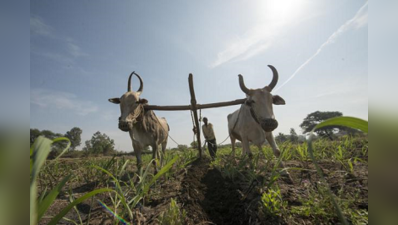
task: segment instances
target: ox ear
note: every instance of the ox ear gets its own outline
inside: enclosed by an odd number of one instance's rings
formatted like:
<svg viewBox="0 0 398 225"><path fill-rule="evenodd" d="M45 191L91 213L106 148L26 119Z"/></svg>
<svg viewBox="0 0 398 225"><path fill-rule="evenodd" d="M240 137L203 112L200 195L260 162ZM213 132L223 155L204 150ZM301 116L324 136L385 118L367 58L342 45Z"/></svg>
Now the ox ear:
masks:
<svg viewBox="0 0 398 225"><path fill-rule="evenodd" d="M143 104L147 104L148 102L148 100L143 98L139 100L138 103Z"/></svg>
<svg viewBox="0 0 398 225"><path fill-rule="evenodd" d="M120 104L120 98L111 98L107 100L110 102L116 104Z"/></svg>
<svg viewBox="0 0 398 225"><path fill-rule="evenodd" d="M278 105L284 105L286 104L284 99L278 95L274 95L273 98L273 104Z"/></svg>

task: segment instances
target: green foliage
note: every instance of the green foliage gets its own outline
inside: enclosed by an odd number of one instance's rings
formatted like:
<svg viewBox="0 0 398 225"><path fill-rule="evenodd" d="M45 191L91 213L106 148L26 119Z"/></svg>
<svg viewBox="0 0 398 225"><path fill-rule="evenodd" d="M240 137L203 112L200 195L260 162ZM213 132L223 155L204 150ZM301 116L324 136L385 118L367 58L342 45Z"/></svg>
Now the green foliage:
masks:
<svg viewBox="0 0 398 225"><path fill-rule="evenodd" d="M313 127L310 138L308 142L308 146L309 154L322 181L326 186L327 183L319 166L316 159L315 160L314 153L312 139L313 134L312 133L318 129L324 129L325 127L336 126L347 126L354 129L359 129L367 134L368 130L368 122L357 118L349 117L341 117L337 118L330 119L320 123ZM333 204L338 216L340 220L343 224L348 224L339 205L333 195L329 187L327 187L325 196L327 196L331 198Z"/></svg>
<svg viewBox="0 0 398 225"><path fill-rule="evenodd" d="M275 138L276 142L281 143L285 142L289 139L288 136L282 133L279 133Z"/></svg>
<svg viewBox="0 0 398 225"><path fill-rule="evenodd" d="M308 197L299 199L302 204L301 206L293 206L291 209L291 213L300 215L306 217L313 217L315 221L314 222L318 224L323 223L334 223L334 214L330 213L334 211L335 207L333 201L337 202L341 208L343 214L349 219L352 224L368 224L368 214L366 210L358 210L354 208L356 196L344 196L344 188L339 191L337 196L333 196L328 194L328 187L324 185L318 185L316 190L310 188L306 190Z"/></svg>
<svg viewBox="0 0 398 225"><path fill-rule="evenodd" d="M40 130L36 129L32 129L31 127L30 132L30 145L32 145L35 141L41 134Z"/></svg>
<svg viewBox="0 0 398 225"><path fill-rule="evenodd" d="M177 146L178 150L183 151L188 150L188 146L186 145L181 144Z"/></svg>
<svg viewBox="0 0 398 225"><path fill-rule="evenodd" d="M341 112L334 111L330 112L325 112L315 111L317 112L310 113L304 120L300 125L300 126L303 130L304 134L312 131L316 125L317 126L320 123L328 119L336 117L339 117L343 115ZM326 126L319 129L315 131L319 136L323 137L327 137L332 140L333 136L336 131L335 129L338 128L343 129L345 128L333 126L335 127L332 127Z"/></svg>
<svg viewBox="0 0 398 225"><path fill-rule="evenodd" d="M315 220L316 223L326 222L332 220L334 217L334 215L329 213L334 210L333 204L329 195L327 195L327 191L325 187L319 186L317 191L310 189L307 190L307 198L300 198L300 202L302 202L302 206L293 206L291 210L293 214L297 214L303 216L308 217L312 216Z"/></svg>
<svg viewBox="0 0 398 225"><path fill-rule="evenodd" d="M231 148L226 146L219 148L216 160L211 163L212 167L219 170L227 182L231 182L245 188L239 189L241 201L252 200L253 196L257 196L256 201L252 205L259 214L268 217L270 222L283 223L292 218L303 218L315 224L326 223L336 223L337 217L335 211L336 205L340 208L341 216L354 224L360 224L368 221L367 210L359 210L356 204L365 200L357 200L363 195L351 196L347 195L330 193L326 181L307 183L305 179L302 184L307 188L299 189L301 193L295 193L302 205L288 205L284 196L278 188L284 178L283 174L286 169L290 171L300 170L313 172L312 164L320 160L340 162L348 173L355 171L358 165L367 164L368 138L346 136L333 141L325 139L310 140L312 147L306 144L292 143L288 134L289 139L279 145L282 155L276 159L269 145L259 149L251 145L253 157L241 156L241 148L237 148L235 158L231 154ZM190 149L182 151L168 151L162 156L165 165L157 175L152 174L152 155L143 155L143 166L137 171L134 157L130 156L122 157L104 157L70 160L65 160L65 163L59 163L55 160L43 164L43 173L39 174L40 195L37 202L51 202L63 188L71 182L80 184L95 183L97 188L102 187L108 190L107 196L101 195L103 206L128 223L135 225L142 215L137 215L138 207L147 206L159 197L165 197L162 188L164 184L173 179L180 179L180 175L187 171L187 166L197 158L197 151ZM159 224L185 224L188 219L182 206L172 199L169 206L157 219ZM82 224L78 211L73 203L79 199L74 199L72 189L69 193L70 203L68 210L74 208L78 216L74 219L63 216L55 219L65 220L69 223ZM301 162L304 168L290 168L283 169L279 164L285 160L297 160ZM38 207L41 215L45 215L47 209ZM294 177L298 174L291 172ZM72 170L75 175L70 176ZM156 164L160 166L156 159ZM118 223L117 218L114 223Z"/></svg>
<svg viewBox="0 0 398 225"><path fill-rule="evenodd" d="M187 213L186 212L184 209L181 210L176 201L172 198L171 199L171 200L169 208L159 216L158 220L160 225L181 225L186 224Z"/></svg>
<svg viewBox="0 0 398 225"><path fill-rule="evenodd" d="M198 145L197 141L194 141L190 143L190 146L195 149L199 146Z"/></svg>
<svg viewBox="0 0 398 225"><path fill-rule="evenodd" d="M76 126L69 131L66 132L65 137L66 137L70 140L71 144L70 150L75 150L75 148L81 144L81 138L82 130Z"/></svg>
<svg viewBox="0 0 398 225"><path fill-rule="evenodd" d="M37 138L37 139L31 147L30 152L30 225L36 225L56 198L61 191L63 187L70 178L70 175L63 178L61 182L52 190L46 196L42 195L38 200L37 196L37 182L40 171L42 169L47 157L51 150L51 145L58 142L63 141L68 141L66 147L56 159L57 159L69 148L70 144L69 140L66 138L57 138L52 141L48 139L41 136ZM57 224L62 218L73 207L88 198L96 194L108 191L113 191L110 189L99 189L91 192L81 197L75 201L71 203L66 207L51 220L49 224Z"/></svg>
<svg viewBox="0 0 398 225"><path fill-rule="evenodd" d="M53 131L49 130L43 130L41 131L37 129L30 129L30 145L32 145L36 139L40 136L43 136L51 140L56 138L63 137L65 137L64 136L68 138L71 144L70 145L70 150L74 150L77 146L79 146L81 142L81 138L80 136L82 132L81 128L76 127L74 128L73 128L64 135L59 133L54 133ZM56 142L51 145L51 150L54 151L50 154L50 158L54 158L66 147L66 143L64 142Z"/></svg>
<svg viewBox="0 0 398 225"><path fill-rule="evenodd" d="M90 153L99 154L104 154L104 155L112 153L115 151L114 146L114 140L109 138L105 133L102 133L98 131L94 133L91 139L86 141L83 150Z"/></svg>
<svg viewBox="0 0 398 225"><path fill-rule="evenodd" d="M352 117L338 117L330 119L318 124L314 127L311 129L315 132L324 128L327 127L333 126L334 127L338 127L342 126L347 127L354 129L358 129L366 133L368 132L368 122L364 120L358 118Z"/></svg>
<svg viewBox="0 0 398 225"><path fill-rule="evenodd" d="M266 217L274 217L281 216L284 211L285 211L287 206L287 202L283 201L279 188L275 188L273 189L269 189L265 192L262 194L261 199L261 208Z"/></svg>

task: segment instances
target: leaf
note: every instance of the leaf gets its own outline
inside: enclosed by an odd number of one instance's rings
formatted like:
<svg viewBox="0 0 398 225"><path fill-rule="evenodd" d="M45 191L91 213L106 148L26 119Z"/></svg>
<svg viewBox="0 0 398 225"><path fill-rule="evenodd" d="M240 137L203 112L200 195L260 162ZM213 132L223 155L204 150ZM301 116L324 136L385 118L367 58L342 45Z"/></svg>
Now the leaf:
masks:
<svg viewBox="0 0 398 225"><path fill-rule="evenodd" d="M329 119L322 122L316 125L312 130L313 133L316 130L326 126L342 126L349 127L354 129L358 129L366 133L368 133L368 121L363 120L358 118L352 117L336 117Z"/></svg>
<svg viewBox="0 0 398 225"><path fill-rule="evenodd" d="M43 165L51 149L52 140L45 138L41 136L37 138L33 145L31 149L31 162L30 179L31 177L30 186L30 224L33 225L37 224L37 191L36 180L41 168Z"/></svg>
<svg viewBox="0 0 398 225"><path fill-rule="evenodd" d="M173 165L179 157L177 154L173 159L164 166L152 179L149 184L149 185L146 186L143 192L144 194L148 192L150 187L154 183L155 183L157 179L165 173L169 171Z"/></svg>
<svg viewBox="0 0 398 225"><path fill-rule="evenodd" d="M55 159L55 160L59 158L65 153L67 152L67 151L70 147L71 143L69 139L65 137L61 137L53 139L53 143L55 143L61 141L67 141L68 143L66 147Z"/></svg>
<svg viewBox="0 0 398 225"><path fill-rule="evenodd" d="M66 182L70 179L71 175L69 175L63 179L60 183L59 182L55 188L45 197L43 201L39 203L38 218L38 220L40 220L48 208L53 202L61 191Z"/></svg>
<svg viewBox="0 0 398 225"><path fill-rule="evenodd" d="M91 197L100 193L107 192L114 192L114 190L107 188L101 188L103 189L99 189L92 191L77 199L71 203L66 207L49 222L48 225L56 225L72 208L82 202Z"/></svg>
<svg viewBox="0 0 398 225"><path fill-rule="evenodd" d="M41 136L36 139L34 143L30 149L30 155L31 159L30 164L31 169L30 170L30 179L31 177L30 184L30 224L36 224L38 219L37 204L37 188L36 183L37 177L43 165L47 158L47 157L51 150L51 145L56 142L65 140L69 142L67 148L63 150L61 154L56 158L59 158L69 147L70 143L67 138L57 138L53 140Z"/></svg>

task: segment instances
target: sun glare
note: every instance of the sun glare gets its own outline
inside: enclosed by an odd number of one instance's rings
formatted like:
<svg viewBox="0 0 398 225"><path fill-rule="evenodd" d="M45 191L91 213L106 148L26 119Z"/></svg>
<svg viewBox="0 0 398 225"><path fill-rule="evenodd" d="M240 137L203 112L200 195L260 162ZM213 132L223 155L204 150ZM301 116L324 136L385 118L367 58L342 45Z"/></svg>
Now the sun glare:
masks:
<svg viewBox="0 0 398 225"><path fill-rule="evenodd" d="M278 23L282 23L282 24L290 22L294 20L299 17L303 10L305 1L301 0L270 0L266 1L260 1L258 9L259 19L263 22Z"/></svg>

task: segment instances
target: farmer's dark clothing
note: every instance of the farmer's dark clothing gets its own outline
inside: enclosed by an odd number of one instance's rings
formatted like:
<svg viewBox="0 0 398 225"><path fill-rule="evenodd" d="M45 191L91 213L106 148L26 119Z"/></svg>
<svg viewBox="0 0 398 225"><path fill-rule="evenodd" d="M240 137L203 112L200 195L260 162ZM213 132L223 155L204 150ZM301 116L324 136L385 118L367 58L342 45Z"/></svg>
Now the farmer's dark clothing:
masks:
<svg viewBox="0 0 398 225"><path fill-rule="evenodd" d="M207 144L208 146L209 152L212 158L215 159L217 150L217 146L216 139L212 139L214 140L207 140Z"/></svg>

